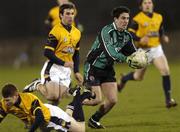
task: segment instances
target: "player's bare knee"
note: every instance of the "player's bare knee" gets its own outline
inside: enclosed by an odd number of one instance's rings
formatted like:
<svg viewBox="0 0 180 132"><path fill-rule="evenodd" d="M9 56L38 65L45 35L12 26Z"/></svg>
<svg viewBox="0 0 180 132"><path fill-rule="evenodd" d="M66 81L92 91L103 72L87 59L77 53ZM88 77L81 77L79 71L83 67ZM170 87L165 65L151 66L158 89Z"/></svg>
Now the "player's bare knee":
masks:
<svg viewBox="0 0 180 132"><path fill-rule="evenodd" d="M144 78L144 76L136 76L135 75L134 80L138 81L142 81Z"/></svg>
<svg viewBox="0 0 180 132"><path fill-rule="evenodd" d="M169 75L169 70L167 69L160 69L160 70L161 75L165 75L163 76L168 75Z"/></svg>
<svg viewBox="0 0 180 132"><path fill-rule="evenodd" d="M116 98L112 98L108 100L111 105L115 105L118 101L118 99Z"/></svg>

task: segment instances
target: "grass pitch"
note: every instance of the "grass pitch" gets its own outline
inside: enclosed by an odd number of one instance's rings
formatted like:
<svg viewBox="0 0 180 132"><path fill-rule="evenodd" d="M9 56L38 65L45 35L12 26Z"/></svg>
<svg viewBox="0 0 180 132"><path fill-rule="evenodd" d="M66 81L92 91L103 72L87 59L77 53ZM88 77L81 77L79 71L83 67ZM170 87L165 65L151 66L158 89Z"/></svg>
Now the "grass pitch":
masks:
<svg viewBox="0 0 180 132"><path fill-rule="evenodd" d="M150 66L147 71L144 80L140 82L134 82L132 81L127 84L125 89L120 93L118 93L119 101L111 111L102 119L101 123L106 126L106 130L99 130L91 129L87 127L86 132L99 132L103 131L110 132L180 132L180 105L174 108L169 109L165 108L164 95L162 88L161 81L161 77L158 71L152 66ZM17 87L22 88L32 80L37 77L39 77L40 73L41 67L27 67L16 70L9 67L0 67L0 90L3 85L10 82L15 84ZM2 122L0 125L0 132L13 132L15 131L22 132L26 131L22 122L18 119L12 115L8 115ZM173 98L175 98L178 103L180 103L180 80L179 82L180 74L180 63L170 63L171 72L172 88L173 88L172 92ZM128 66L124 64L122 65L116 65L117 75L118 79L121 73L126 73L131 70ZM95 112L98 107L85 106L84 109L86 120ZM65 108L65 105L72 99L68 98L63 100L59 105L61 108ZM34 93L39 97L45 102L46 102L42 96L37 93Z"/></svg>

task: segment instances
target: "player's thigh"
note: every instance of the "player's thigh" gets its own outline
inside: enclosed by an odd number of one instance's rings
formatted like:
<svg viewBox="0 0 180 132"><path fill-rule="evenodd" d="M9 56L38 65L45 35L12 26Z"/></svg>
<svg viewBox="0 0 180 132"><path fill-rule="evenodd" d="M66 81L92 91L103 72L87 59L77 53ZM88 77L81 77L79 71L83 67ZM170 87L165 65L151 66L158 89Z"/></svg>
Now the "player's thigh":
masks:
<svg viewBox="0 0 180 132"><path fill-rule="evenodd" d="M85 132L85 122L78 122L72 118L71 119L71 123L70 127L68 131L73 132Z"/></svg>
<svg viewBox="0 0 180 132"><path fill-rule="evenodd" d="M47 94L47 96L53 99L54 98L55 99L59 98L60 92L60 88L58 83L51 81L47 82L43 85L46 87L46 88L48 96Z"/></svg>
<svg viewBox="0 0 180 132"><path fill-rule="evenodd" d="M68 88L67 87L56 82L51 81L45 84L47 88L48 94L54 96L54 98L58 99L63 98L63 96L67 94L67 90Z"/></svg>
<svg viewBox="0 0 180 132"><path fill-rule="evenodd" d="M163 55L159 57L154 59L153 63L158 70L160 71L161 75L168 75L169 73L169 66L167 61L167 57L166 59L165 55Z"/></svg>
<svg viewBox="0 0 180 132"><path fill-rule="evenodd" d="M101 84L101 88L103 93L105 97L109 102L116 103L118 99L117 94L117 83L115 82L105 82Z"/></svg>

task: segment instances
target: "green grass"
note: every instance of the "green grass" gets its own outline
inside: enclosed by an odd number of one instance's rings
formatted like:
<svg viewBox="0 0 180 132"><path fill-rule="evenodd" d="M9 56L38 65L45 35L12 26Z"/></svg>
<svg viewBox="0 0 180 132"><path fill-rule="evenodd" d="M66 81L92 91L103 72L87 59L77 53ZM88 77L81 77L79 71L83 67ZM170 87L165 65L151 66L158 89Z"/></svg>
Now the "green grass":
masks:
<svg viewBox="0 0 180 132"><path fill-rule="evenodd" d="M165 109L164 95L161 84L161 77L158 71L152 66L150 66L147 71L145 78L142 82L129 82L126 87L122 92L118 94L119 100L115 107L102 119L102 123L107 127L105 130L97 130L91 129L87 127L87 132L99 132L103 131L110 132L119 132L117 131L126 132L180 132L180 107L178 106L174 108L170 109ZM22 88L33 79L36 77L39 77L41 67L27 67L20 70L16 70L9 67L0 67L0 89L6 83L10 82L15 84L19 87ZM28 131L23 129L24 126L23 123L14 116L8 115L3 121L0 125L0 132L12 132L17 131L19 132ZM173 89L172 94L178 103L180 102L180 83L179 79L180 71L180 63L170 63L171 72L171 76L172 84ZM121 72L126 73L131 69L124 65L116 65L117 73L117 78L119 78ZM88 107L84 107L85 112L86 120L96 111L97 107L86 106ZM66 104L70 101L70 97L69 99L64 99L59 106L64 108ZM45 102L47 102L37 93L35 93Z"/></svg>

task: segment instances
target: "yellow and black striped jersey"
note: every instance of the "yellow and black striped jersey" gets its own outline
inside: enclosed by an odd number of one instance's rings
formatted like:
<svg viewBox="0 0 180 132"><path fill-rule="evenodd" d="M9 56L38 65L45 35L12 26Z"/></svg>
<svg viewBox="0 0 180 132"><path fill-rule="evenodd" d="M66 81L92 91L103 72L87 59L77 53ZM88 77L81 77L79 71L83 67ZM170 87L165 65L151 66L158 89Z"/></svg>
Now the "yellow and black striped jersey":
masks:
<svg viewBox="0 0 180 132"><path fill-rule="evenodd" d="M45 49L48 49L53 51L58 58L65 62L73 61L73 57L75 50L79 50L79 42L81 37L81 33L76 27L72 26L71 25L69 32L65 26L61 24L56 24L58 25L54 26L52 30L50 31L48 40L45 46Z"/></svg>
<svg viewBox="0 0 180 132"><path fill-rule="evenodd" d="M60 10L59 6L56 6L51 9L50 10L48 14L48 17L51 24L51 27L53 27L57 24L61 23L61 21L59 15L59 10ZM77 10L75 10L75 17L77 14ZM76 25L74 21L72 25L75 26Z"/></svg>
<svg viewBox="0 0 180 132"><path fill-rule="evenodd" d="M128 30L136 34L137 37L142 38L142 37L147 35L149 37L149 41L147 45L142 44L138 42L136 42L137 46L140 47L155 47L159 45L160 43L160 37L159 33L161 25L163 20L162 15L154 12L152 15L152 17L147 16L145 13L141 12L139 13L133 18L133 22L134 21L138 24L138 28L139 29L135 30L134 29L130 27Z"/></svg>
<svg viewBox="0 0 180 132"><path fill-rule="evenodd" d="M4 99L1 100L0 105L0 121L1 121L5 118L7 114L11 114L17 117L23 121L24 123L28 124L32 124L34 122L35 118L35 112L37 109L41 109L42 113L43 113L44 119L47 122L49 122L50 118L50 112L48 108L34 95L30 93L19 93L18 106L16 105L14 105L10 107L7 106Z"/></svg>

